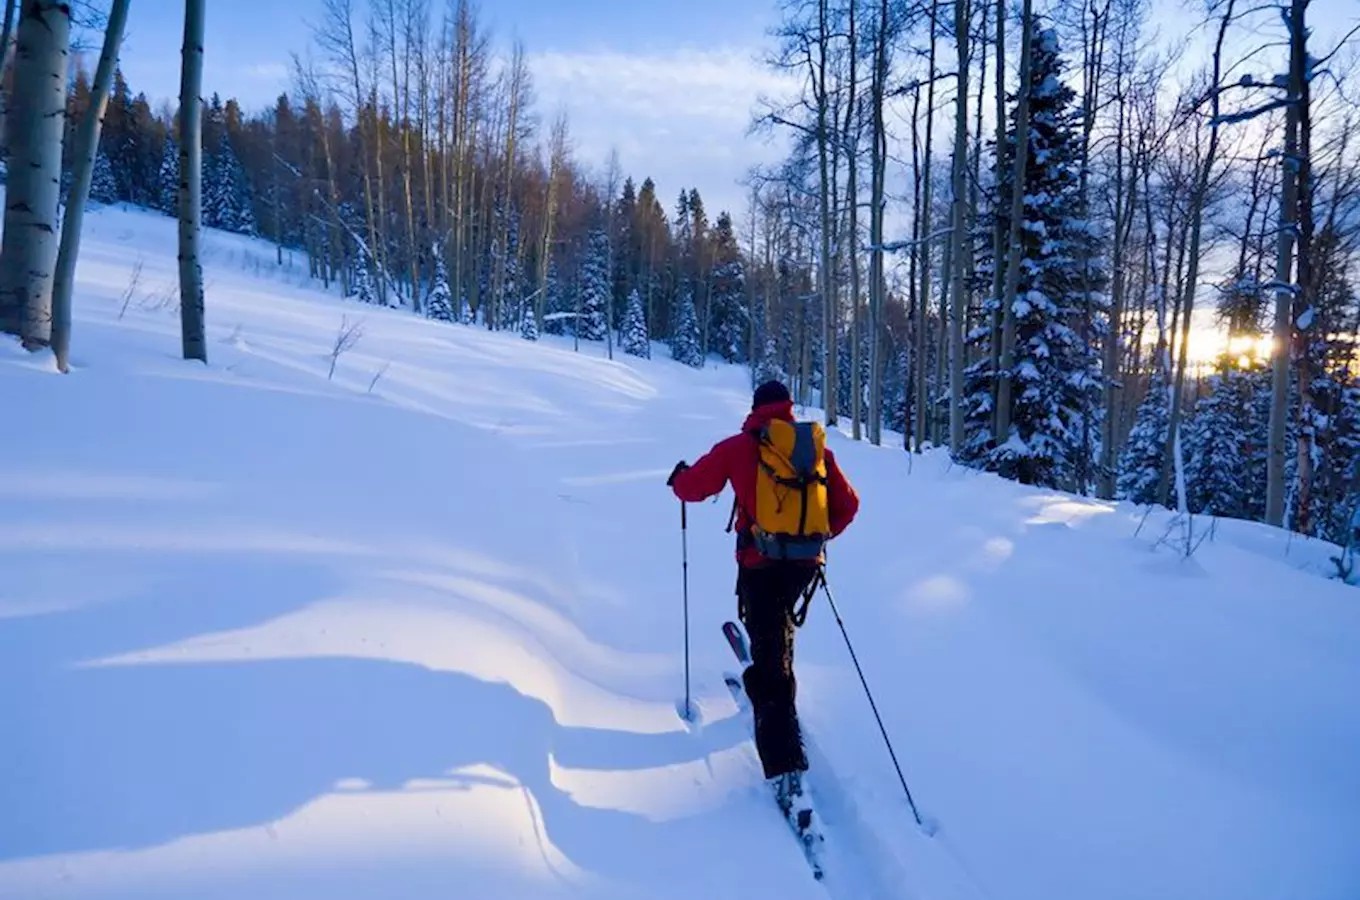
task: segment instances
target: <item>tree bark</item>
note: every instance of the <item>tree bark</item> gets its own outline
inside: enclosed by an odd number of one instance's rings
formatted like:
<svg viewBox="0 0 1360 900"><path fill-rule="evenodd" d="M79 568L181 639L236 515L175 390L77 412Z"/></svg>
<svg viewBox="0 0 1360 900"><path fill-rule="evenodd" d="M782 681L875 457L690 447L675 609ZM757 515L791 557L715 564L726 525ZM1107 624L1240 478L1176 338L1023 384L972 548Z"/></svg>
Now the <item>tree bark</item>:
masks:
<svg viewBox="0 0 1360 900"><path fill-rule="evenodd" d="M20 336L25 347L35 351L50 342L54 271L57 253L57 225L66 105L65 93L71 12L67 3L50 0L29 0L22 10L17 30L12 116L10 120L12 140L0 258L0 330Z"/></svg>
<svg viewBox="0 0 1360 900"><path fill-rule="evenodd" d="M182 351L185 359L207 362L205 328L205 305L199 247L201 213L202 117L201 101L205 22L205 0L186 0L182 56L179 129L180 137L179 249L178 253L182 342Z"/></svg>
<svg viewBox="0 0 1360 900"><path fill-rule="evenodd" d="M997 306L991 321L990 348L992 373L993 428L999 422L1001 349L1003 341L1005 266L1007 231L1003 217L996 213L993 225L993 264L992 295ZM995 29L996 58L995 89L995 173L996 208L999 213L1001 201L1000 188L1004 181L1004 152L1006 127L1005 102L1005 25L1006 17L1005 0L997 0ZM994 440L999 444L1001 436L994 434Z"/></svg>
<svg viewBox="0 0 1360 900"><path fill-rule="evenodd" d="M856 12L857 0L851 0L849 7L849 69L848 96L844 145L847 151L848 161L847 203L848 207L848 235L845 242L849 256L850 269L851 331L851 398L852 438L857 441L862 438L861 425L863 414L861 375L862 361L862 338L859 253L858 182L858 140L861 133L857 104L858 49L856 25Z"/></svg>
<svg viewBox="0 0 1360 900"><path fill-rule="evenodd" d="M1293 287L1293 250L1298 223L1299 187L1297 161L1299 154L1299 104L1295 102L1286 106L1286 133L1282 169L1283 174L1275 274L1276 302L1273 334L1272 399L1268 424L1267 479L1265 522L1276 527L1284 526L1286 422L1290 381ZM1291 59L1289 88L1291 97L1296 98L1293 65Z"/></svg>
<svg viewBox="0 0 1360 900"><path fill-rule="evenodd" d="M4 88L4 77L10 41L14 35L14 20L19 0L3 0L5 10L3 24L0 28L0 159L8 159L8 92Z"/></svg>
<svg viewBox="0 0 1360 900"><path fill-rule="evenodd" d="M62 229L53 288L52 346L58 369L63 373L68 372L75 268L78 255L84 208L87 200L104 117L127 18L130 0L114 0L109 13L103 45L91 91L90 106L79 125L73 157L75 161Z"/></svg>
<svg viewBox="0 0 1360 900"><path fill-rule="evenodd" d="M881 445L882 419L881 351L884 296L884 256L883 243L887 141L884 113L884 105L889 68L888 35L890 24L890 10L888 0L880 0L874 59L874 72L872 81L873 139L871 186L869 317L868 325L870 406L868 428L870 441L876 446Z"/></svg>
<svg viewBox="0 0 1360 900"><path fill-rule="evenodd" d="M1314 306L1313 237L1314 230L1311 146L1311 62L1308 57L1306 13L1311 0L1292 0L1289 16L1290 54L1289 89L1296 120L1298 137L1297 176L1297 275L1292 307L1293 355L1299 394L1293 529L1305 534L1314 534L1312 494L1316 432L1310 338L1318 319Z"/></svg>
<svg viewBox="0 0 1360 900"><path fill-rule="evenodd" d="M814 75L814 88L817 120L816 137L820 180L819 197L820 229L819 281L823 307L823 375L822 396L826 424L833 427L837 422L837 370L836 309L831 240L833 225L832 194L833 188L829 165L830 139L827 76L830 36L828 0L818 0L817 60Z"/></svg>
<svg viewBox="0 0 1360 900"><path fill-rule="evenodd" d="M962 450L964 439L964 319L967 307L965 291L967 266L964 252L967 246L968 132L967 112L971 11L969 0L955 0L955 31L957 54L957 70L955 141L952 168L952 213L951 217L952 275L952 307L949 319L950 391L949 437L951 454L958 455Z"/></svg>
<svg viewBox="0 0 1360 900"><path fill-rule="evenodd" d="M1022 42L1019 78L1015 156L1013 163L1011 205L1008 239L1009 252L1002 305L1002 336L999 362L995 438L998 447L1010 440L1012 392L1011 368L1014 364L1014 346L1016 338L1015 295L1019 287L1020 235L1028 152L1031 56L1033 29L1032 0L1024 0L1022 19Z"/></svg>
<svg viewBox="0 0 1360 900"><path fill-rule="evenodd" d="M916 250L919 255L920 286L917 310L916 384L917 396L916 443L918 451L922 450L932 418L928 375L929 353L929 309L931 301L931 282L933 181L932 176L936 54L937 14L936 6L932 4L929 21L930 37L927 78L926 136L923 152L923 198L919 213L921 222Z"/></svg>

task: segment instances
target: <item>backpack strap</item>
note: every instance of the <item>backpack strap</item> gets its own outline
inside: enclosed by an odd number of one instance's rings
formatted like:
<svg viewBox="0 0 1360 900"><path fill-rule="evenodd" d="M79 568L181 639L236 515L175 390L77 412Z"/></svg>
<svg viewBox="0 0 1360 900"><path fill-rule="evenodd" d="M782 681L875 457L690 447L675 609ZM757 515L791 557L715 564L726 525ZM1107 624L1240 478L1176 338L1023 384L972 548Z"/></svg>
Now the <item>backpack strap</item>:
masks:
<svg viewBox="0 0 1360 900"><path fill-rule="evenodd" d="M726 532L731 534L734 530L739 509L739 504L734 486L733 491L733 501ZM748 527L737 534L737 546L739 550L744 549L754 543L754 539ZM757 464L760 465L759 454L759 446L764 440L764 428L754 429L743 432L753 438L757 443ZM748 520L754 521L754 517L748 513Z"/></svg>

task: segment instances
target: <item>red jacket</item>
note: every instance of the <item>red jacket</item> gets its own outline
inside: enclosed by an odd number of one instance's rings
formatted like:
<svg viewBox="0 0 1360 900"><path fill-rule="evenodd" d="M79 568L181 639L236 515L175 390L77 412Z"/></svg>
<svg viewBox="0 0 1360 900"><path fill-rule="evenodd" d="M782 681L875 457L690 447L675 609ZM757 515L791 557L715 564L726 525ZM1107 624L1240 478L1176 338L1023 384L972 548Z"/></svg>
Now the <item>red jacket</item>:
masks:
<svg viewBox="0 0 1360 900"><path fill-rule="evenodd" d="M758 444L750 435L771 419L793 420L793 404L788 400L759 407L749 415L742 427L742 432L721 441L691 467L679 471L672 485L676 497L685 502L701 502L720 493L730 481L736 496L737 508L736 530L739 534L750 529L751 519L747 511L754 508L758 462ZM859 506L859 497L838 466L831 450L827 447L825 454L828 478L828 513L833 538L843 532L856 516ZM738 547L737 562L744 566L758 565L765 558L752 547Z"/></svg>

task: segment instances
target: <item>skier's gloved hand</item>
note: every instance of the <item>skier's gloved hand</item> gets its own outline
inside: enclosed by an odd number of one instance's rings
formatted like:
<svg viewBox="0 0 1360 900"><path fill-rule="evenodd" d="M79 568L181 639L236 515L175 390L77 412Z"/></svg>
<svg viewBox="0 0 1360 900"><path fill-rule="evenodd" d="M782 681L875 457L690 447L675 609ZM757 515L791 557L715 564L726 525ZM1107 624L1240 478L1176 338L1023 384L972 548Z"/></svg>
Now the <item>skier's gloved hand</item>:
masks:
<svg viewBox="0 0 1360 900"><path fill-rule="evenodd" d="M667 486L673 486L675 480L682 471L687 470L690 466L683 460L677 463L667 480Z"/></svg>

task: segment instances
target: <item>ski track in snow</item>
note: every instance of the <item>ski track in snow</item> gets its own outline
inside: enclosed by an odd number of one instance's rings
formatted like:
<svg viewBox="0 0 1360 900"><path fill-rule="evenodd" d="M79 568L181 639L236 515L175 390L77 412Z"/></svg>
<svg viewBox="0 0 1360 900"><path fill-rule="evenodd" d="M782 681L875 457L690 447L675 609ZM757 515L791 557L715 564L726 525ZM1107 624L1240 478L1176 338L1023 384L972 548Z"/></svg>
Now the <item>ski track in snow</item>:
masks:
<svg viewBox="0 0 1360 900"><path fill-rule="evenodd" d="M653 360L604 359L602 347L551 337L538 343L340 301L306 279L306 261L252 240L205 232L209 365L179 360L174 221L144 212L104 208L88 215L78 274L72 375L0 340L0 386L11 425L0 447L0 791L0 900L154 898L744 898L868 900L1351 900L1359 896L1360 594L1325 577L1334 548L1250 523L1220 522L1189 561L1167 546L1172 516L1022 487L926 457L830 438L864 501L860 521L832 547L829 579L918 806L940 829L931 837L916 827L829 608L819 598L798 638L799 707L809 741L810 785L827 829L827 880L816 883L761 780L758 759L719 676L731 663L717 626L735 613L728 496L689 508L691 663L698 724L681 723L680 515L663 482L677 458L692 459L737 426L750 403L746 372L732 367L681 368L656 344ZM341 317L364 332L326 377ZM136 261L144 263L137 291L124 297Z"/></svg>

